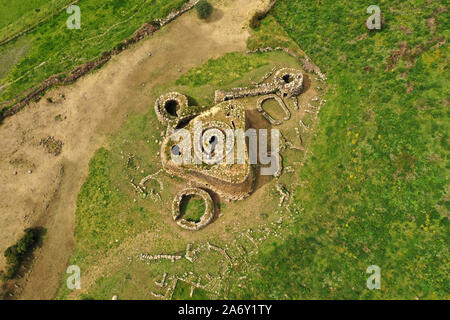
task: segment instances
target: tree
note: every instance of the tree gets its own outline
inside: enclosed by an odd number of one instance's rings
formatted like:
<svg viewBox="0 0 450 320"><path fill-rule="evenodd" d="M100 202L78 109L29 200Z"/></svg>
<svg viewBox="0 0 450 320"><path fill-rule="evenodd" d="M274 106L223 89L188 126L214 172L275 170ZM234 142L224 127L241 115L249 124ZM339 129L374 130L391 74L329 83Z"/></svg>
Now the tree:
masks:
<svg viewBox="0 0 450 320"><path fill-rule="evenodd" d="M253 15L250 21L250 27L253 29L257 29L261 24L261 20L263 20L266 16L268 12L262 11L256 11Z"/></svg>
<svg viewBox="0 0 450 320"><path fill-rule="evenodd" d="M213 11L213 8L211 4L206 0L200 0L196 6L198 17L201 19L205 19L209 18Z"/></svg>
<svg viewBox="0 0 450 320"><path fill-rule="evenodd" d="M2 272L2 277L9 279L13 279L20 267L25 256L31 252L38 241L40 236L38 228L28 228L24 230L25 234L17 243L7 248L4 253L7 262L7 266L6 273Z"/></svg>

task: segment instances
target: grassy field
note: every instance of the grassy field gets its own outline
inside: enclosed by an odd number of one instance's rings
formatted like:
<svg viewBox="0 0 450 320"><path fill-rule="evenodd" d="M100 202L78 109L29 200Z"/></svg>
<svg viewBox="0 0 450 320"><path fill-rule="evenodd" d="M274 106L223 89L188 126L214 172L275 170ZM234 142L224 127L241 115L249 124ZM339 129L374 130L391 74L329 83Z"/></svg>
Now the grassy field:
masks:
<svg viewBox="0 0 450 320"><path fill-rule="evenodd" d="M54 0L50 1L46 0L16 1L0 0L0 43L36 25L41 21L64 9L67 5L74 2L74 0Z"/></svg>
<svg viewBox="0 0 450 320"><path fill-rule="evenodd" d="M378 1L386 22L382 31L367 33L365 26L367 1L324 1L280 0L263 26L277 22L327 75L330 88L325 106L321 111L318 128L307 165L299 170L301 183L296 192L296 202L305 211L285 234L283 239L261 247L258 256L251 260L254 268L244 289L235 288L233 298L292 299L394 299L449 298L450 284L448 280L449 264L448 142L449 124L447 95L449 87L448 75L448 12L443 1ZM381 290L367 290L366 285L366 267L377 264L381 269ZM405 42L408 48L396 63L390 56ZM249 42L253 47L264 43L264 37L257 33Z"/></svg>
<svg viewBox="0 0 450 320"><path fill-rule="evenodd" d="M254 50L260 48L271 47L273 48L278 47L282 47L296 50L299 49L298 45L290 39L288 33L277 23L276 19L272 16L268 16L263 20L261 21L261 25L258 29L253 32L252 36L248 39L247 44L248 50Z"/></svg>
<svg viewBox="0 0 450 320"><path fill-rule="evenodd" d="M230 53L220 58L211 60L201 67L191 70L182 76L177 82L178 85L187 85L191 87L197 87L207 85L213 86L214 87L228 84L241 78L242 75L260 67L268 64L268 60L260 55L253 56L251 57L243 55L240 53Z"/></svg>
<svg viewBox="0 0 450 320"><path fill-rule="evenodd" d="M285 113L283 110L275 100L267 100L269 101L265 101L262 106L265 112L267 112L273 119L282 121L281 120L285 117Z"/></svg>
<svg viewBox="0 0 450 320"><path fill-rule="evenodd" d="M6 48L6 46L0 47L0 78L5 77L8 73L14 66L28 51L30 47L30 44L28 40L24 38L20 38L22 39L17 40L14 44Z"/></svg>
<svg viewBox="0 0 450 320"><path fill-rule="evenodd" d="M161 195L162 202L150 196L145 199L132 188L129 181L134 178L137 184L146 174L158 172L161 168L160 160L158 154L159 146L155 141L162 129L151 109L147 115L132 115L121 131L112 141L108 149L104 148L97 151L89 166L89 175L78 196L76 216L77 220L75 229L76 247L70 263L81 266L84 277L92 277L94 282L78 297L82 299L111 299L111 294L119 294L122 298L145 299L155 298L149 293L156 290L153 283L164 270L180 274L186 271L194 271L192 264L186 261L174 266L169 260L151 268L141 261L135 261L131 264L129 258L133 260L137 250L141 253L156 251L160 253L167 252L180 254L185 248L185 240L173 229L169 215L171 200L182 187L179 181L163 174L145 184L147 188L152 189ZM71 292L66 288L64 279L57 299L66 299ZM205 259L204 265L218 265L217 256ZM176 295L185 294L180 282ZM107 267L99 274L94 272L99 268ZM113 259L105 264L105 259ZM86 276L90 271L95 274ZM185 297L189 297L189 288Z"/></svg>
<svg viewBox="0 0 450 320"><path fill-rule="evenodd" d="M66 21L70 15L63 11L39 25L31 31L1 47L0 61L13 52L26 49L26 53L17 61L13 61L14 64L0 71L3 76L0 81L0 106L7 107L5 102L15 98L22 93L54 74L59 74L63 76L75 67L99 57L104 52L112 49L123 40L131 36L142 24L167 16L172 10L181 6L187 0L149 0L131 1L115 0L111 1L81 0L77 3L81 11L81 30L71 30L66 27ZM5 14L11 11L11 15L28 15L33 10L28 6L10 4L6 6ZM56 5L51 2L48 6ZM19 45L20 40L25 44Z"/></svg>

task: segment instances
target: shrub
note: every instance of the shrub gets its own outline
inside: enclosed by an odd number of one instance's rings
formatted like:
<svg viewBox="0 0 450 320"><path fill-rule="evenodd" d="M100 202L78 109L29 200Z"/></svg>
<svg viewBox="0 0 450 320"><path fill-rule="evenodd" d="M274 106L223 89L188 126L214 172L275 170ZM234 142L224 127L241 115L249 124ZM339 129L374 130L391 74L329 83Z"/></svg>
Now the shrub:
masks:
<svg viewBox="0 0 450 320"><path fill-rule="evenodd" d="M212 13L213 9L212 5L206 0L200 0L198 4L196 6L198 17L201 19L205 19L209 18Z"/></svg>
<svg viewBox="0 0 450 320"><path fill-rule="evenodd" d="M252 17L250 21L250 27L253 29L259 28L261 24L261 20L262 20L266 17L267 13L268 12L262 11L256 11Z"/></svg>
<svg viewBox="0 0 450 320"><path fill-rule="evenodd" d="M38 241L40 236L39 228L28 228L24 230L25 234L15 245L11 246L5 250L4 255L6 258L8 266L6 272L3 276L7 279L11 279L15 276L21 265L24 257L31 252L34 247Z"/></svg>

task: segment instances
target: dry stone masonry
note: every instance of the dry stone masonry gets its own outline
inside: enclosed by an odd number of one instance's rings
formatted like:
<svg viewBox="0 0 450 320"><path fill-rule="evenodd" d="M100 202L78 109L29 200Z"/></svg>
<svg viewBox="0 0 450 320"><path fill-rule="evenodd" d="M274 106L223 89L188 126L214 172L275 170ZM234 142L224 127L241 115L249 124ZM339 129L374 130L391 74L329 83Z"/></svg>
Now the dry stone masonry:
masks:
<svg viewBox="0 0 450 320"><path fill-rule="evenodd" d="M283 110L285 112L285 116L284 121L288 121L290 119L291 115L290 111L289 110L284 102L279 96L275 95L266 95L268 96L264 96L257 101L257 109L262 115L271 125L276 126L281 125L283 121L273 119L263 108L263 105L265 101L272 99L276 101Z"/></svg>
<svg viewBox="0 0 450 320"><path fill-rule="evenodd" d="M203 228L211 222L214 216L214 208L212 199L210 195L205 191L199 188L190 188L180 191L173 201L172 208L172 216L174 220L181 227L188 230L199 230ZM202 198L205 203L205 211L198 223L190 221L184 219L181 210L180 205L184 197L188 197L189 196L198 196Z"/></svg>
<svg viewBox="0 0 450 320"><path fill-rule="evenodd" d="M172 11L168 16L163 19L157 19L156 22L162 27L174 20L181 15L186 12L193 8L200 0L189 0L180 10L176 11Z"/></svg>
<svg viewBox="0 0 450 320"><path fill-rule="evenodd" d="M150 264L151 261L155 261L159 260L164 259L170 260L172 262L176 262L174 261L182 259L182 256L174 255L170 255L164 254L156 255L142 254L141 253L140 258L143 261L147 261L147 264Z"/></svg>
<svg viewBox="0 0 450 320"><path fill-rule="evenodd" d="M209 165L205 163L185 163L179 164L174 162L171 155L172 149L175 145L171 138L170 129L162 144L161 151L161 158L164 170L172 175L177 176L192 182L198 186L212 191L227 200L240 200L250 195L253 189L254 181L254 175L252 167L249 163L248 152L245 153L244 163L240 164L229 164L221 163ZM226 136L226 130L240 130L245 131L247 127L245 111L245 107L239 102L234 100L220 103L206 111L201 112L194 117L190 116L190 121L183 127L194 137L204 133L207 129L216 129ZM231 151L235 152L237 145L237 141L231 141L226 138L224 148L227 156ZM191 155L192 159L201 159L202 148L207 147L203 142L201 148L193 148ZM202 126L196 126L199 122ZM204 130L199 133L198 130Z"/></svg>
<svg viewBox="0 0 450 320"><path fill-rule="evenodd" d="M252 87L236 88L226 91L216 89L215 96L216 105L210 108L190 106L186 96L177 92L170 92L161 96L156 100L154 108L158 119L167 129L162 135L160 155L164 170L171 176L176 176L189 181L192 186L181 191L172 202L172 218L182 228L193 231L202 229L213 220L214 212L214 203L208 191L215 193L223 200L242 200L253 192L255 181L255 166L249 164L249 155L246 149L245 164L233 164L221 163L217 164L195 163L175 163L172 158L173 149L176 145L171 136L175 129L182 128L188 130L192 137L200 136L209 129L216 129L226 136L227 130L247 130L249 121L246 117L246 107L236 99L262 96L257 101L256 108L273 127L291 119L291 112L286 101L292 99L294 111L299 109L297 97L303 92L303 85L304 77L300 70L289 68L279 68L275 67L264 75L263 79ZM206 209L200 222L196 223L185 219L180 211L180 204L183 197L197 194L205 201ZM276 101L285 113L285 117L281 120L273 119L264 109L264 103L271 99ZM224 157L237 148L237 142L226 139L224 148L225 152ZM146 193L145 182L156 177L148 176L137 185L133 182L133 187L142 194ZM191 154L191 159L202 159L198 153L202 153L206 147L203 140L200 149L195 148ZM278 169L274 176L278 178L282 172L282 156L278 155ZM191 262L195 259L186 253L186 258ZM201 133L197 124L201 122Z"/></svg>
<svg viewBox="0 0 450 320"><path fill-rule="evenodd" d="M284 68L277 71L272 82L259 84L252 88L245 87L243 88L235 88L229 91L216 90L215 95L215 102L218 103L225 101L241 98L278 93L285 98L290 98L294 96L297 96L302 93L303 87L303 75L300 71L295 69Z"/></svg>
<svg viewBox="0 0 450 320"><path fill-rule="evenodd" d="M187 97L177 92L171 92L161 96L156 100L155 105L155 112L159 121L163 124L166 125L172 124L176 122L178 118L178 116L182 110L188 107L188 102Z"/></svg>

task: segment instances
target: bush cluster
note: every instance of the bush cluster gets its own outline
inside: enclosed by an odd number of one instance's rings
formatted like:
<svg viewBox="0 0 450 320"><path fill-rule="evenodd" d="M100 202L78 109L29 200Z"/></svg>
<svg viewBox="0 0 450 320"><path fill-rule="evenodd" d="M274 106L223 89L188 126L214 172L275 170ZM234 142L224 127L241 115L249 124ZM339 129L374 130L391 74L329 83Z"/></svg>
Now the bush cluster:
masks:
<svg viewBox="0 0 450 320"><path fill-rule="evenodd" d="M22 263L25 256L30 253L35 246L39 238L39 230L36 228L28 228L24 230L25 234L17 243L10 247L5 250L4 255L7 261L7 269L3 276L7 279L11 279L14 278Z"/></svg>
<svg viewBox="0 0 450 320"><path fill-rule="evenodd" d="M250 27L253 29L259 28L261 24L261 20L262 20L265 18L268 13L269 12L263 11L256 11L252 17L250 21Z"/></svg>
<svg viewBox="0 0 450 320"><path fill-rule="evenodd" d="M206 0L200 0L196 6L198 17L201 19L206 19L210 17L213 11L213 8L211 4Z"/></svg>

